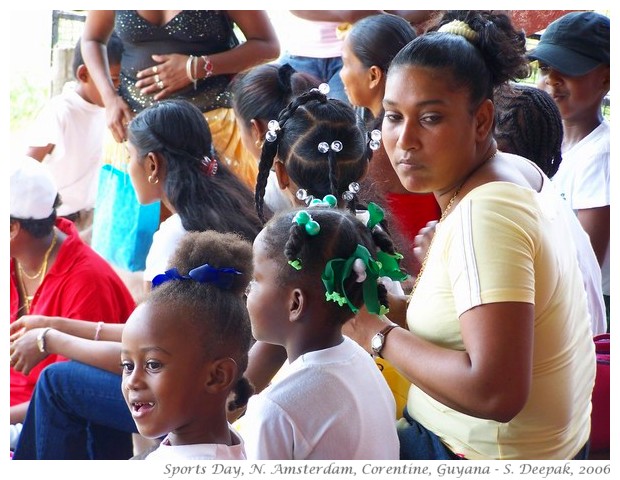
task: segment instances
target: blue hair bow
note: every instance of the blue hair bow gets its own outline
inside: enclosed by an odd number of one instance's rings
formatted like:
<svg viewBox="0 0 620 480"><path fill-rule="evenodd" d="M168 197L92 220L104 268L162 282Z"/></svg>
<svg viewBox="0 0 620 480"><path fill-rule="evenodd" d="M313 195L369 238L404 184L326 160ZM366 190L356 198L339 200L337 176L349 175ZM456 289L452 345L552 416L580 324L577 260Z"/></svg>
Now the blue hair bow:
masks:
<svg viewBox="0 0 620 480"><path fill-rule="evenodd" d="M192 280L201 283L212 283L222 290L226 290L230 289L234 281L235 275L240 275L242 273L233 268L217 268L213 267L208 264L204 264L189 271L188 275L181 275L176 268L166 270L163 274L159 274L154 277L152 281L152 287L154 288L168 281L175 280Z"/></svg>

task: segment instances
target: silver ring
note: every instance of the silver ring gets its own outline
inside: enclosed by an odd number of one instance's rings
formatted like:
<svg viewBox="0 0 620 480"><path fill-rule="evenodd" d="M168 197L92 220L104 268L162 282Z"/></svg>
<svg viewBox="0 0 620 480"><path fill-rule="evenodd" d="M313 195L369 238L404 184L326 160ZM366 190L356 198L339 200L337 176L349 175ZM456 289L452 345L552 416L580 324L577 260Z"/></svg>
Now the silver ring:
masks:
<svg viewBox="0 0 620 480"><path fill-rule="evenodd" d="M153 66L152 68L152 72L155 74L159 73L158 72L158 68L157 66Z"/></svg>
<svg viewBox="0 0 620 480"><path fill-rule="evenodd" d="M163 81L159 80L161 81L156 82L156 84L160 90L163 90L164 89L164 85Z"/></svg>
<svg viewBox="0 0 620 480"><path fill-rule="evenodd" d="M156 74L155 73L154 78L155 83L156 83L160 82L160 78L158 74Z"/></svg>

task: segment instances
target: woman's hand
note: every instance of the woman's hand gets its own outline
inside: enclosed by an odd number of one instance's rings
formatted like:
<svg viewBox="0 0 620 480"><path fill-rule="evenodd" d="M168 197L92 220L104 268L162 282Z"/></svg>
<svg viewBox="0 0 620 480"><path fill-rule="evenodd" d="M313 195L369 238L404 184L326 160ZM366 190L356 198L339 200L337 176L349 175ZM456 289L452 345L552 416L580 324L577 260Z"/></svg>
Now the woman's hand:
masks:
<svg viewBox="0 0 620 480"><path fill-rule="evenodd" d="M12 367L27 376L33 368L46 358L48 354L44 352L40 352L37 343L37 337L43 330L41 327L24 332L22 336L10 344L10 362Z"/></svg>
<svg viewBox="0 0 620 480"><path fill-rule="evenodd" d="M438 222L436 221L429 221L425 227L421 228L417 235L415 236L414 241L414 247L413 252L417 260L422 264L432 241L432 239L435 233L435 229Z"/></svg>
<svg viewBox="0 0 620 480"><path fill-rule="evenodd" d="M137 77L136 87L140 89L142 95L153 95L153 99L157 101L167 98L173 93L178 91L186 87L193 82L188 78L186 67L189 57L188 55L176 54L169 54L165 55L152 55L153 60L158 63L153 66L138 72ZM199 58L194 62L198 62L195 74L199 78L199 69L202 68L202 62Z"/></svg>
<svg viewBox="0 0 620 480"><path fill-rule="evenodd" d="M104 101L105 107L107 125L111 132L114 138L119 143L126 141L126 129L129 122L133 118L134 114L127 103L118 95L115 95Z"/></svg>
<svg viewBox="0 0 620 480"><path fill-rule="evenodd" d="M11 343L22 337L27 331L37 328L51 327L51 317L40 315L25 315L10 324L10 341Z"/></svg>

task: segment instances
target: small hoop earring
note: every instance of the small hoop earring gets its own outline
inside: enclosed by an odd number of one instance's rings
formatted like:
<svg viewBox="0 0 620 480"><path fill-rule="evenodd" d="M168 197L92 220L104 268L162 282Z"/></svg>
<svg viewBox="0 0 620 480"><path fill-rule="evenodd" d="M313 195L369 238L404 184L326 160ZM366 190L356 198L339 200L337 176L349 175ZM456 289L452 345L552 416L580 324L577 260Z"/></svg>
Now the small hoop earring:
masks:
<svg viewBox="0 0 620 480"><path fill-rule="evenodd" d="M156 184L160 181L159 180L158 178L153 176L154 175L150 175L148 178L148 182L151 184Z"/></svg>
<svg viewBox="0 0 620 480"><path fill-rule="evenodd" d="M264 141L259 140L261 139L256 139L258 140L255 140L255 146L260 149L262 149L264 144Z"/></svg>

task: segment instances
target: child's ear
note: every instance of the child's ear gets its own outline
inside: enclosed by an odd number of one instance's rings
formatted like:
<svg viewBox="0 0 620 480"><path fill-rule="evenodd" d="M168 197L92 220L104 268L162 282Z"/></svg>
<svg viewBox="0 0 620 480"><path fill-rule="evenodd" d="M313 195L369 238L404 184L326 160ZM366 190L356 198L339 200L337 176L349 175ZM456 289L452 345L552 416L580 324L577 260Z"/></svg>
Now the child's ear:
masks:
<svg viewBox="0 0 620 480"><path fill-rule="evenodd" d="M384 79L384 73L378 66L372 65L368 72L369 77L369 81L368 86L371 90L381 84L382 79Z"/></svg>
<svg viewBox="0 0 620 480"><path fill-rule="evenodd" d="M264 141L266 131L266 127L263 121L256 119L251 119L250 122L251 131L252 139L256 146L261 148Z"/></svg>
<svg viewBox="0 0 620 480"><path fill-rule="evenodd" d="M235 385L233 385L237 378L238 371L238 367L234 359L227 357L223 357L210 362L207 367L206 377L204 385L207 392L211 394L217 394L223 392L227 392Z"/></svg>
<svg viewBox="0 0 620 480"><path fill-rule="evenodd" d="M290 179L286 170L285 164L279 161L274 161L274 168L276 176L280 189L285 190L289 187Z"/></svg>
<svg viewBox="0 0 620 480"><path fill-rule="evenodd" d="M305 301L306 297L302 290L296 288L290 292L289 313L289 320L292 322L296 321L301 318L301 317L304 312L305 305Z"/></svg>
<svg viewBox="0 0 620 480"><path fill-rule="evenodd" d="M84 64L80 64L77 69L76 72L76 78L80 80L83 84L84 83L90 80L88 69Z"/></svg>

